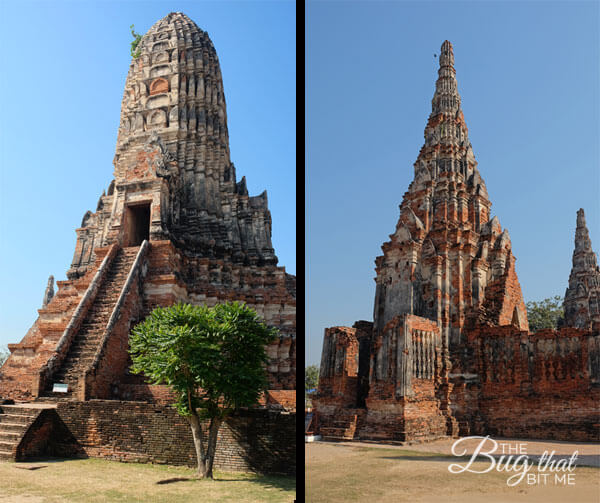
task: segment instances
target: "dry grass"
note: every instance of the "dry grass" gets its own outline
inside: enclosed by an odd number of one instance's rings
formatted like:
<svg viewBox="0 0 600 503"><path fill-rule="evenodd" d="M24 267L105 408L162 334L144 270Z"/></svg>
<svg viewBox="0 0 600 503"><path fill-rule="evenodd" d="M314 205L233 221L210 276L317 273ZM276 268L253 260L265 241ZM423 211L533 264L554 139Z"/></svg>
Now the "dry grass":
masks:
<svg viewBox="0 0 600 503"><path fill-rule="evenodd" d="M441 454L414 451L398 448L358 447L318 442L306 445L306 459L307 467L306 480L307 502L313 503L362 502L384 503L417 502L427 503L440 502L455 503L558 502L598 503L600 499L600 469L577 467L575 471L575 486L535 486L522 483L513 488L506 485L507 474L494 471L484 474L451 474L448 470L449 463L457 462L457 458ZM483 468L490 465L486 462L476 463Z"/></svg>
<svg viewBox="0 0 600 503"><path fill-rule="evenodd" d="M280 502L291 503L295 497L295 481L294 477L262 476L238 473L216 472L214 481L195 479L195 471L189 468L114 462L99 459L69 460L56 459L31 463L0 463L0 501L9 503L106 502L158 502L162 503L215 502Z"/></svg>

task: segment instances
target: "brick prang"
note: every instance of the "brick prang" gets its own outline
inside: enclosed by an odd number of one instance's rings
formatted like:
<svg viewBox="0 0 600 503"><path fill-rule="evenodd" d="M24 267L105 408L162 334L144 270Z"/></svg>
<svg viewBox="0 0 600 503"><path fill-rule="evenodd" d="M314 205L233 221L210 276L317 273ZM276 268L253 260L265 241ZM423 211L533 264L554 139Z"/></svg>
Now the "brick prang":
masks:
<svg viewBox="0 0 600 503"><path fill-rule="evenodd" d="M354 439L389 442L416 442L447 436L488 434L510 437L589 441L600 439L597 405L600 401L599 273L581 209L579 213L571 275L565 299L566 328L530 333L526 309L515 266L510 237L496 216L491 217L491 203L472 149L458 91L452 44L446 40L441 47L438 76L422 147L414 164L414 178L402 200L396 230L382 246L383 254L376 259L376 287L373 322L356 322L353 327L332 327L325 330L318 390L314 398L316 430L329 440Z"/></svg>

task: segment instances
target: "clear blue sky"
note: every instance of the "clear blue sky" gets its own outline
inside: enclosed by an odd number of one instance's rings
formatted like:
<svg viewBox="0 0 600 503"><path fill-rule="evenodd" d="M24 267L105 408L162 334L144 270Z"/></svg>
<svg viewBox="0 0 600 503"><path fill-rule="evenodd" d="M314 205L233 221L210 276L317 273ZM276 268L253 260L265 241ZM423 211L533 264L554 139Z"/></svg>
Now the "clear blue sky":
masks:
<svg viewBox="0 0 600 503"><path fill-rule="evenodd" d="M570 270L577 208L584 207L595 252L600 251L600 193L599 116L600 15L598 2L379 2L309 1L306 13L306 89L307 364L319 363L324 327L350 324L359 319L372 320L374 293L374 258L381 254L380 246L394 230L402 197L413 177L413 164L423 143L423 131L430 111L438 65L435 55L446 38L453 43L459 91L473 149L492 202L492 211L511 235L518 273L526 302L564 294Z"/></svg>
<svg viewBox="0 0 600 503"><path fill-rule="evenodd" d="M49 274L64 280L74 252L76 233L86 210L95 210L98 198L111 181L122 94L130 61L131 23L140 34L171 11L182 11L209 33L219 56L224 83L232 157L239 179L245 174L251 196L267 189L273 224L273 243L281 264L295 275L296 225L295 197L296 153L296 32L295 5L292 1L144 2L37 2L0 0L0 228L0 346L20 341L37 316Z"/></svg>

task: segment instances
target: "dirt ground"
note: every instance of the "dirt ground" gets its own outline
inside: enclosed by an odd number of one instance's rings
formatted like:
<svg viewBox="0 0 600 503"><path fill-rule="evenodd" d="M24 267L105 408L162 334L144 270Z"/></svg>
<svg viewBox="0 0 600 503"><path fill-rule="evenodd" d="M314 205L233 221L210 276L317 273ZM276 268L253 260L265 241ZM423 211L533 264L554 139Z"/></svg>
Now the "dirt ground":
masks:
<svg viewBox="0 0 600 503"><path fill-rule="evenodd" d="M431 443L398 447L386 445L359 443L334 443L318 442L306 444L306 501L312 503L362 502L383 503L389 502L454 503L510 503L514 502L575 503L600 503L600 470L597 466L600 458L600 445L592 444L558 442L508 441L495 439L497 442L510 443L514 453L516 444L525 444L518 448L533 460L545 451L555 451L554 459L560 459L559 453L568 460L576 449L586 466L577 465L571 473L571 485L565 483L566 479L556 480L556 473L560 478L566 473L561 471L549 473L544 484L544 476L539 476L537 464L531 468L527 475L532 474L537 483L528 484L526 478L513 487L507 486L507 479L518 472L497 471L498 461L492 470L485 473L450 473L448 467L453 464L466 466L478 441L471 440L467 442L465 456L460 458L451 455L452 440L443 440ZM475 471L484 471L492 464L488 458L480 458L469 467ZM508 453L508 445L504 449Z"/></svg>

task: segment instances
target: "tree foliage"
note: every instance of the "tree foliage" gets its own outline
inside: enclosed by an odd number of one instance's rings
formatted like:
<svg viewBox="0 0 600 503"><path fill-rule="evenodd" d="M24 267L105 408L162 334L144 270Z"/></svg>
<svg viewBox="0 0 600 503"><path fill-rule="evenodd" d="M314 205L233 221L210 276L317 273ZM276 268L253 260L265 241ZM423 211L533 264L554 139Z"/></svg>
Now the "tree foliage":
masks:
<svg viewBox="0 0 600 503"><path fill-rule="evenodd" d="M130 352L133 364L132 373L143 373L152 384L168 384L178 397L175 406L180 414L187 417L190 422L197 454L199 476L212 478L212 469L219 426L234 409L255 405L267 386L265 367L268 361L265 347L276 335L275 330L267 327L259 318L255 311L243 304L235 302L218 305L212 308L180 304L165 308L157 308L141 323L134 328L130 337ZM204 440L202 420L209 420L208 443Z"/></svg>
<svg viewBox="0 0 600 503"><path fill-rule="evenodd" d="M318 388L319 371L319 367L316 365L310 365L305 368L305 391L306 393L311 390Z"/></svg>
<svg viewBox="0 0 600 503"><path fill-rule="evenodd" d="M529 327L531 331L536 331L548 328L556 329L558 327L560 320L564 318L563 303L563 299L559 296L553 296L555 297L545 299L539 302L531 301L526 304Z"/></svg>
<svg viewBox="0 0 600 503"><path fill-rule="evenodd" d="M136 34L133 23L130 27L131 33L134 39L131 43L131 47L130 52L132 57L135 59L139 58L140 54L141 54L140 49L138 49L139 44L143 36L137 33Z"/></svg>

